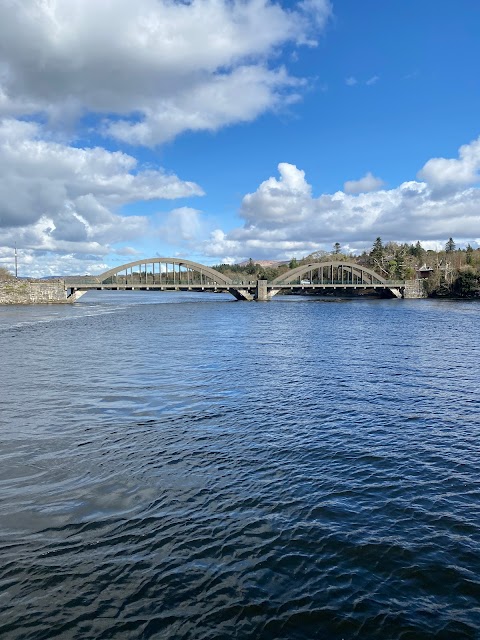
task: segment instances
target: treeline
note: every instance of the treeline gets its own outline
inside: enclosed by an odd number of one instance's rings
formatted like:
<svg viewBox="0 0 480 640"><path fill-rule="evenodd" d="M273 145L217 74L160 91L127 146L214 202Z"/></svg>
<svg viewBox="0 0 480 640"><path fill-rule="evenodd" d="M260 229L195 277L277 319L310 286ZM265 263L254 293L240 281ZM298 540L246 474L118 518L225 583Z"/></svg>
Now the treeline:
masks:
<svg viewBox="0 0 480 640"><path fill-rule="evenodd" d="M431 296L448 296L473 297L480 294L480 249L473 249L469 243L466 248L457 248L455 241L450 237L445 244L443 249L439 251L424 249L419 241L413 244L389 242L384 244L379 236L375 241L370 252L365 252L354 258L357 262L368 265L388 279L412 280L418 278L424 278L427 293Z"/></svg>
<svg viewBox="0 0 480 640"><path fill-rule="evenodd" d="M387 280L413 280L424 277L427 293L432 296L449 296L472 297L480 295L480 249L473 249L469 243L466 248L457 248L454 240L450 237L441 251L426 250L420 242L410 243L383 242L381 238L377 237L370 250L357 255L342 253L340 243L333 244L332 251L318 251L300 259L294 257L287 263L267 267L257 264L251 257L247 264L241 265L220 264L213 267L231 278L260 279L272 280L292 268L313 262L348 261L357 263L371 268Z"/></svg>
<svg viewBox="0 0 480 640"><path fill-rule="evenodd" d="M261 279L271 280L293 268L299 264L296 259L292 259L289 263L282 264L275 266L263 266L255 262L251 257L247 264L229 264L223 263L212 267L227 276L233 279L238 278L254 280Z"/></svg>

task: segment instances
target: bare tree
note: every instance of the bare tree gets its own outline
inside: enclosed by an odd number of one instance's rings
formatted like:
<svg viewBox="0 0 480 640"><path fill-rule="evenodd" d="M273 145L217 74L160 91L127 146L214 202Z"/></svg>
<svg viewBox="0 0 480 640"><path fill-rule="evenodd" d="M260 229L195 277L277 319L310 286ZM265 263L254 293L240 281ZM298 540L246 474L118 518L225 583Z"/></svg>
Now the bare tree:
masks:
<svg viewBox="0 0 480 640"><path fill-rule="evenodd" d="M11 280L14 278L14 277L9 270L4 267L0 267L0 281Z"/></svg>

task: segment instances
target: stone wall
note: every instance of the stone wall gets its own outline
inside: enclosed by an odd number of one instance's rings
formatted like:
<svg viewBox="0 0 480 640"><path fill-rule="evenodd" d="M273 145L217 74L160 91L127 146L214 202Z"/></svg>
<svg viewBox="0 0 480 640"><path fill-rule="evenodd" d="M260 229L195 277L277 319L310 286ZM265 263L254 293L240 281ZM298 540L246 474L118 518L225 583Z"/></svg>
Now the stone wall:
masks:
<svg viewBox="0 0 480 640"><path fill-rule="evenodd" d="M14 279L0 282L0 304L31 304L54 303L71 303L74 299L68 299L63 280L51 281L36 281L16 280Z"/></svg>
<svg viewBox="0 0 480 640"><path fill-rule="evenodd" d="M404 299L413 299L424 298L428 297L426 292L424 280L420 279L416 280L406 281L404 292Z"/></svg>

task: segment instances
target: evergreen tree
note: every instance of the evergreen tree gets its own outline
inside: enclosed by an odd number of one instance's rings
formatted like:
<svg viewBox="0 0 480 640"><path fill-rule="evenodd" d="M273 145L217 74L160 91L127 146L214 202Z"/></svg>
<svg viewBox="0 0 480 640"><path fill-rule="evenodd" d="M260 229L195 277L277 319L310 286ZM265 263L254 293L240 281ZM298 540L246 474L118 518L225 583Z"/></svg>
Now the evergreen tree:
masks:
<svg viewBox="0 0 480 640"><path fill-rule="evenodd" d="M292 269L298 267L298 263L296 258L292 258L289 264L289 268Z"/></svg>
<svg viewBox="0 0 480 640"><path fill-rule="evenodd" d="M247 274L251 275L255 274L256 271L256 267L254 263L252 258L249 258L248 264L246 268L246 270Z"/></svg>
<svg viewBox="0 0 480 640"><path fill-rule="evenodd" d="M384 254L384 249L382 241L380 237L377 237L374 243L371 251L370 256L373 262L381 266L383 264Z"/></svg>
<svg viewBox="0 0 480 640"><path fill-rule="evenodd" d="M340 243L338 242L336 242L333 246L334 250L334 254L338 255L340 253L341 247Z"/></svg>
<svg viewBox="0 0 480 640"><path fill-rule="evenodd" d="M395 264L395 270L393 274L395 278L397 278L401 280L405 279L406 269L406 252L407 250L406 245L401 245L395 252L394 260Z"/></svg>
<svg viewBox="0 0 480 640"><path fill-rule="evenodd" d="M445 251L448 253L455 251L456 245L451 236L447 242L446 241L445 247Z"/></svg>
<svg viewBox="0 0 480 640"><path fill-rule="evenodd" d="M472 268L464 268L457 277L454 283L453 289L456 294L462 297L471 297L475 295L479 289L479 280L478 276Z"/></svg>
<svg viewBox="0 0 480 640"><path fill-rule="evenodd" d="M415 245L411 245L410 249L409 250L411 255L415 256L418 260L419 262L423 262L425 258L425 251L422 246L420 242L421 241L417 241Z"/></svg>
<svg viewBox="0 0 480 640"><path fill-rule="evenodd" d="M466 262L468 265L472 265L473 263L473 249L470 244L468 244L466 250Z"/></svg>

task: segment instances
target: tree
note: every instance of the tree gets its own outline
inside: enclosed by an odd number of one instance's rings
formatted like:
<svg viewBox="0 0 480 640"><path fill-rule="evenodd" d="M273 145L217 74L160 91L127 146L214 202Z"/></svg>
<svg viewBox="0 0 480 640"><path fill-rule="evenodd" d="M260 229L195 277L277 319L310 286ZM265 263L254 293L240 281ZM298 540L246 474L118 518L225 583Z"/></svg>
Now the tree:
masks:
<svg viewBox="0 0 480 640"><path fill-rule="evenodd" d="M445 247L445 251L448 253L455 251L456 245L451 236L447 242L446 241Z"/></svg>
<svg viewBox="0 0 480 640"><path fill-rule="evenodd" d="M292 258L289 264L289 268L292 269L298 267L298 262L296 258Z"/></svg>
<svg viewBox="0 0 480 640"><path fill-rule="evenodd" d="M14 276L13 276L9 270L4 267L0 267L0 281L11 280L12 280Z"/></svg>
<svg viewBox="0 0 480 640"><path fill-rule="evenodd" d="M451 291L450 286L447 280L443 271L437 270L431 275L428 279L424 280L424 285L426 289L429 296L442 297L450 295Z"/></svg>
<svg viewBox="0 0 480 640"><path fill-rule="evenodd" d="M411 255L417 258L419 262L423 262L425 258L425 251L422 246L420 242L421 241L417 241L415 245L411 245L409 251Z"/></svg>
<svg viewBox="0 0 480 640"><path fill-rule="evenodd" d="M373 262L378 264L380 266L382 265L384 256L384 249L382 241L380 237L377 237L374 243L371 251L370 256Z"/></svg>
<svg viewBox="0 0 480 640"><path fill-rule="evenodd" d="M266 267L261 269L257 275L258 279L262 279L270 281L275 279L279 274L279 272L277 268L273 267Z"/></svg>
<svg viewBox="0 0 480 640"><path fill-rule="evenodd" d="M473 263L473 249L470 244L467 245L466 252L466 261L467 265L472 265Z"/></svg>
<svg viewBox="0 0 480 640"><path fill-rule="evenodd" d="M389 272L391 277L401 280L405 279L406 267L405 261L406 255L406 247L403 245L396 248L393 259L389 263Z"/></svg>
<svg viewBox="0 0 480 640"><path fill-rule="evenodd" d="M461 270L456 279L453 286L454 292L461 297L471 297L475 295L479 289L479 277L471 267L466 267Z"/></svg>
<svg viewBox="0 0 480 640"><path fill-rule="evenodd" d="M333 245L334 251L334 252L337 256L340 253L341 247L340 243L338 242L337 242Z"/></svg>
<svg viewBox="0 0 480 640"><path fill-rule="evenodd" d="M251 275L255 274L256 270L256 267L254 263L252 258L249 258L249 260L246 269L247 274Z"/></svg>

